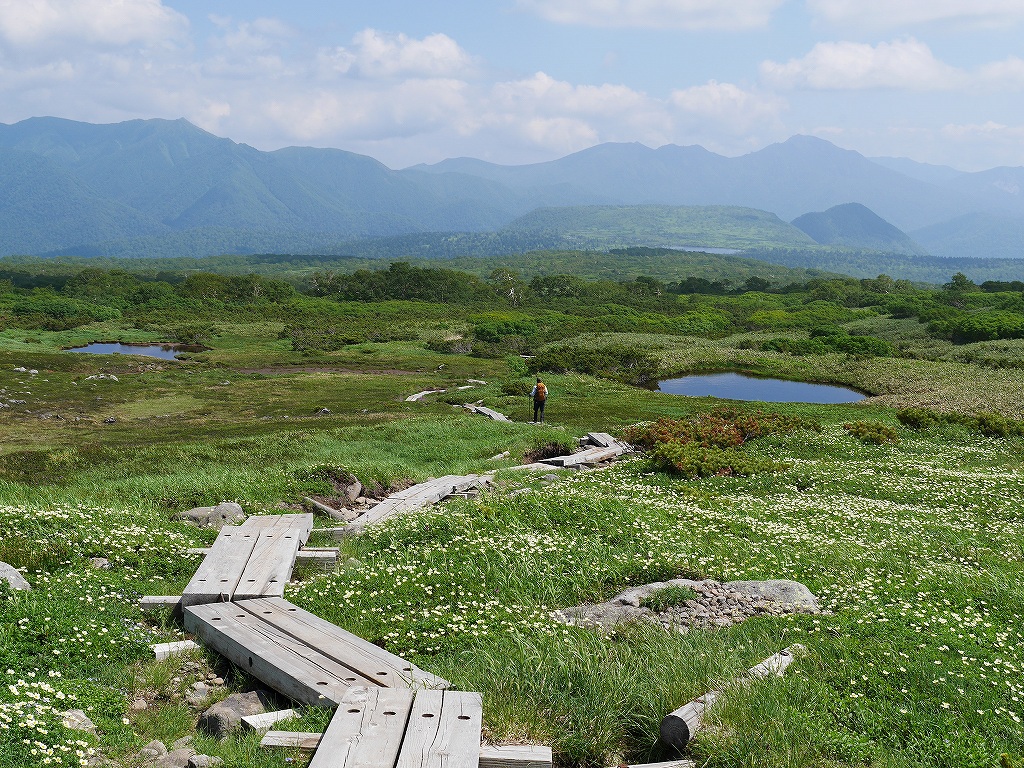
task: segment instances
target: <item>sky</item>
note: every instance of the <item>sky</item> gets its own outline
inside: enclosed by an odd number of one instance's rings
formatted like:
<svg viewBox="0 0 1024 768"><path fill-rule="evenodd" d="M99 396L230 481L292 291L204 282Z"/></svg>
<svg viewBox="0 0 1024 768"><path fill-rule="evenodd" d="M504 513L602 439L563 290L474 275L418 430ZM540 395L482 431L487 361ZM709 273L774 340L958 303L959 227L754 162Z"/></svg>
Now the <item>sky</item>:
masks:
<svg viewBox="0 0 1024 768"><path fill-rule="evenodd" d="M209 132L266 150L295 145L338 148L371 156L393 168L468 156L511 165L550 160L604 142L639 142L650 147L698 144L723 155L738 156L799 134L817 136L867 155L901 157L968 170L1024 165L1024 0L447 0L438 3L421 0L0 0L0 122L11 123L38 115L100 123L152 118L185 118Z"/></svg>

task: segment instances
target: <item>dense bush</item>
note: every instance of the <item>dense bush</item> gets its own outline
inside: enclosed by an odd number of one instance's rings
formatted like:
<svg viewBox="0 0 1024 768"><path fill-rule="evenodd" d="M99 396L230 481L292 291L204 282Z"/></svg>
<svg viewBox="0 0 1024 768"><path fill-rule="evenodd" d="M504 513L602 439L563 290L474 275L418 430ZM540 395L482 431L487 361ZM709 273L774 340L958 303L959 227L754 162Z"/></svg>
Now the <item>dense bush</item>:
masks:
<svg viewBox="0 0 1024 768"><path fill-rule="evenodd" d="M1024 437L1024 421L1009 419L999 413L981 412L974 416L954 413L943 413L924 408L912 408L899 410L896 415L898 420L910 429L923 430L945 426L958 425L987 436L996 437Z"/></svg>
<svg viewBox="0 0 1024 768"><path fill-rule="evenodd" d="M857 421L843 424L843 428L854 437L862 442L877 445L899 442L899 434L895 429L876 422Z"/></svg>
<svg viewBox="0 0 1024 768"><path fill-rule="evenodd" d="M576 346L560 346L541 351L527 363L528 372L535 373L543 371L556 373L575 372L618 379L636 385L643 385L657 380L660 373L660 359L646 350L625 345L607 345L594 348L584 348Z"/></svg>
<svg viewBox="0 0 1024 768"><path fill-rule="evenodd" d="M662 418L655 422L633 426L624 431L623 438L634 445L646 449L655 465L663 470L691 478L718 475L747 475L779 468L775 462L743 452L741 447L750 441L772 434L786 434L803 429L820 430L819 424L794 416L758 412L744 413L730 409L720 409L687 419Z"/></svg>

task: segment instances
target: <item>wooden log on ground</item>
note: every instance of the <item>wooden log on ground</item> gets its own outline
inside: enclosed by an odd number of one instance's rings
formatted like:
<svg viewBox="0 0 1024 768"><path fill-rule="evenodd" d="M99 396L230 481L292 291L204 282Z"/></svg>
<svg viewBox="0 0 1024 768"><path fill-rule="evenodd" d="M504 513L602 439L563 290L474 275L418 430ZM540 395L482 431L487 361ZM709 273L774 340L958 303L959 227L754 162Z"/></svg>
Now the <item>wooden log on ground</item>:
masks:
<svg viewBox="0 0 1024 768"><path fill-rule="evenodd" d="M278 731L272 730L265 733L260 742L260 747L316 750L323 735L319 733Z"/></svg>
<svg viewBox="0 0 1024 768"><path fill-rule="evenodd" d="M701 726L705 711L721 696L722 690L712 690L665 716L660 725L661 740L668 746L681 749L690 741ZM792 662L795 656L803 653L806 649L801 645L795 644L753 666L739 681L745 682L774 675L782 676L785 670Z"/></svg>
<svg viewBox="0 0 1024 768"><path fill-rule="evenodd" d="M396 514L401 514L435 504L454 493L485 485L490 482L492 475L470 475L462 476L450 475L424 482L390 495L347 526L334 533L336 537L343 538L361 533L366 527L380 522Z"/></svg>
<svg viewBox="0 0 1024 768"><path fill-rule="evenodd" d="M328 517L333 520L343 522L347 522L351 520L350 515L341 510L333 508L310 497L303 497L302 502L305 507L311 509L314 513L318 513Z"/></svg>
<svg viewBox="0 0 1024 768"><path fill-rule="evenodd" d="M196 643L190 640L167 643L155 644L151 646L156 660L164 660L174 655L188 651L200 648Z"/></svg>
<svg viewBox="0 0 1024 768"><path fill-rule="evenodd" d="M177 596L144 596L139 599L139 607L144 612L155 612L164 609L170 609L174 612L180 614L181 610L181 595Z"/></svg>
<svg viewBox="0 0 1024 768"><path fill-rule="evenodd" d="M420 401L424 397L428 395L446 391L443 389L431 389L416 393L407 397L405 402L416 402Z"/></svg>
<svg viewBox="0 0 1024 768"><path fill-rule="evenodd" d="M265 731L275 724L282 721L290 719L296 716L295 710L290 709L281 710L246 716L241 717L241 721L243 728L254 731Z"/></svg>

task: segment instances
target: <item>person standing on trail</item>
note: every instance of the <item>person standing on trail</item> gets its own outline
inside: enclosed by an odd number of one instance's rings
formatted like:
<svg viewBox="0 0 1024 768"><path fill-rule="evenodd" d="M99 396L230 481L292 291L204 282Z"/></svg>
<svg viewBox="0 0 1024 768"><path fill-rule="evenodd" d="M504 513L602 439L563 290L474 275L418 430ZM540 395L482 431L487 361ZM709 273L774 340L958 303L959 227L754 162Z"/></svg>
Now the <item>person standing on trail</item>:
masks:
<svg viewBox="0 0 1024 768"><path fill-rule="evenodd" d="M544 423L544 411L547 394L547 388L539 376L530 394L533 399L533 408L534 410L533 423L537 423L539 413L539 422Z"/></svg>

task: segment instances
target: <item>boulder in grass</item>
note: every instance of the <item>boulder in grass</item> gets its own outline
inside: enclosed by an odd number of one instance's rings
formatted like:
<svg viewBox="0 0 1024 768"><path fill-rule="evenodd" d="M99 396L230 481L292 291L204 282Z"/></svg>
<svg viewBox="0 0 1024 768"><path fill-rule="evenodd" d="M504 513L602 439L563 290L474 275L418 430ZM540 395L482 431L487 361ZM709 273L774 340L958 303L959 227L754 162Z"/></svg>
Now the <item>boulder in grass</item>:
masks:
<svg viewBox="0 0 1024 768"><path fill-rule="evenodd" d="M254 691L243 693L236 693L213 705L200 716L197 726L199 731L215 738L221 739L240 729L243 717L265 713L271 704L269 695L264 691Z"/></svg>
<svg viewBox="0 0 1024 768"><path fill-rule="evenodd" d="M219 530L224 526L241 522L246 516L241 506L233 502L223 502L213 507L202 507L194 508L182 513L182 517L202 527L208 527Z"/></svg>
<svg viewBox="0 0 1024 768"><path fill-rule="evenodd" d="M0 562L0 581L6 581L13 590L31 591L31 586L18 570L12 566L4 562Z"/></svg>
<svg viewBox="0 0 1024 768"><path fill-rule="evenodd" d="M149 764L150 768L187 768L189 764L190 759L196 755L195 751L191 749L186 748L174 750L160 757L156 760Z"/></svg>
<svg viewBox="0 0 1024 768"><path fill-rule="evenodd" d="M735 591L753 601L762 601L785 607L792 608L793 612L819 613L820 609L816 598L804 584L789 580L768 580L766 581L736 581L724 583L724 587Z"/></svg>
<svg viewBox="0 0 1024 768"><path fill-rule="evenodd" d="M96 735L96 727L84 711L80 709L69 710L62 713L62 723L68 729L81 731Z"/></svg>
<svg viewBox="0 0 1024 768"><path fill-rule="evenodd" d="M186 768L214 768L221 765L224 763L223 759L213 756L201 754L190 758Z"/></svg>

